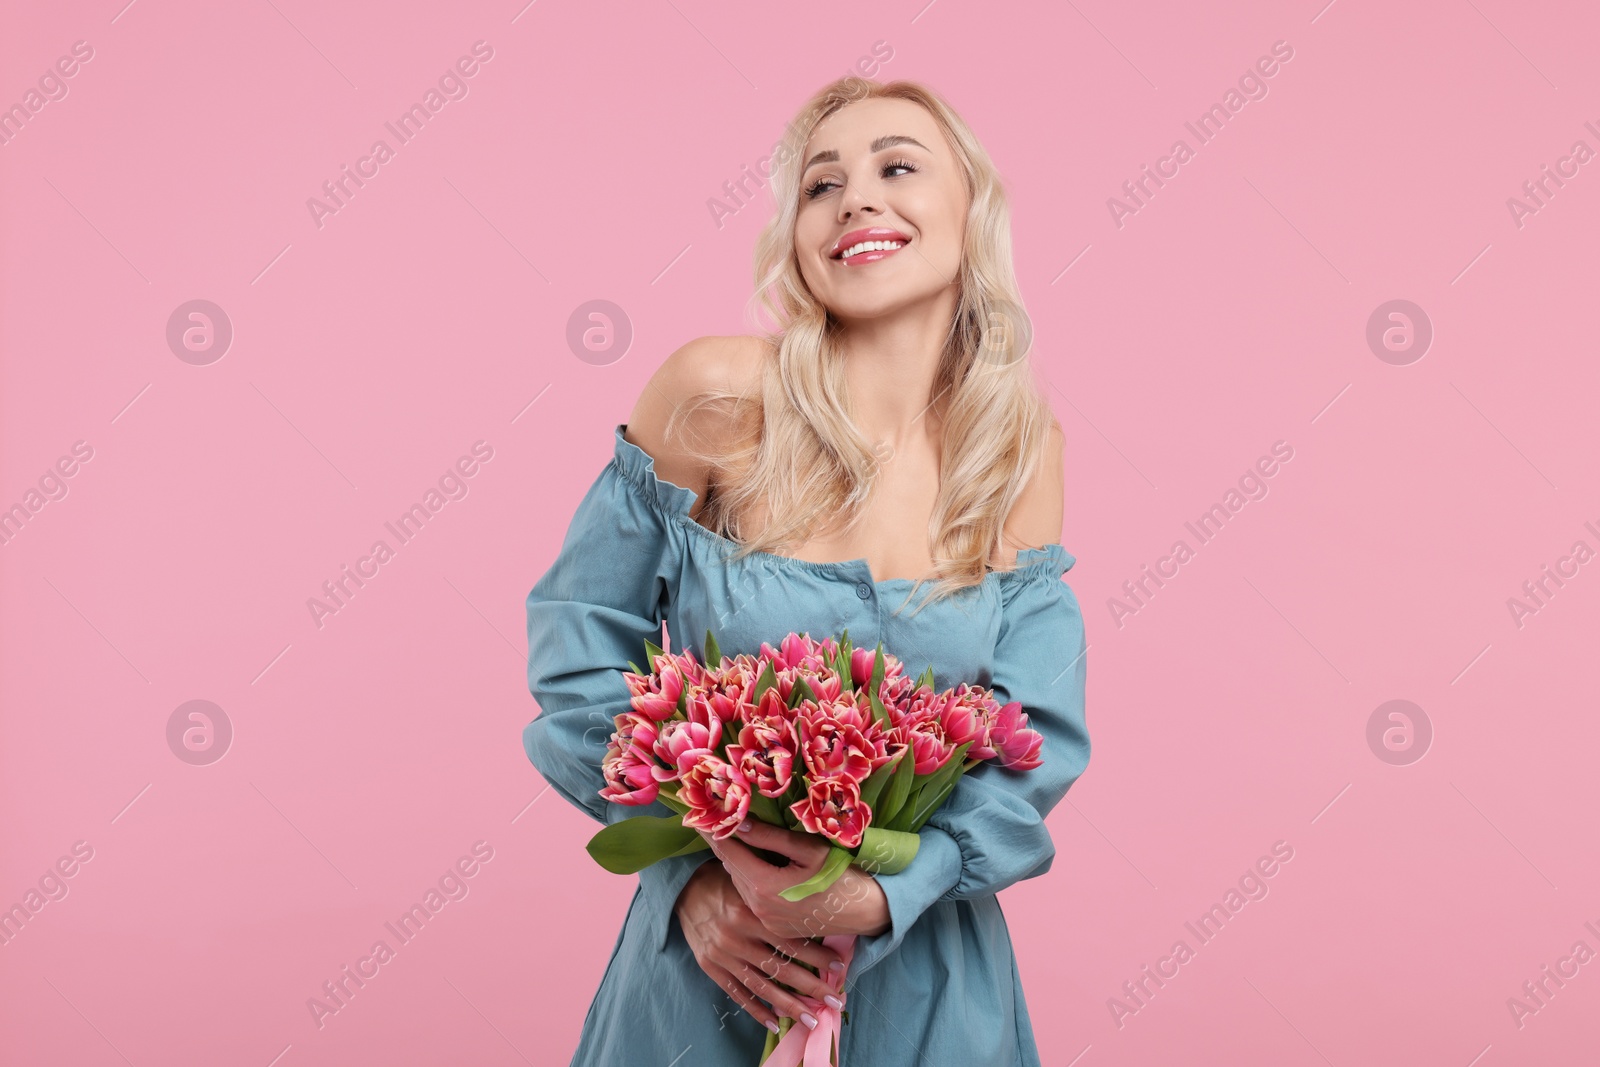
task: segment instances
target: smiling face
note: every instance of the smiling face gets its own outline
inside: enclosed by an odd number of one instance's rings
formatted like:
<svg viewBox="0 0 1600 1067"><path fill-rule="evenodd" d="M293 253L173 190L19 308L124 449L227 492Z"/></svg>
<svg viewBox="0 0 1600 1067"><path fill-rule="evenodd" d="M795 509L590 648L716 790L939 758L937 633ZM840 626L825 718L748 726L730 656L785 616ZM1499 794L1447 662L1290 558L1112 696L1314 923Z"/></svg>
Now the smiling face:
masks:
<svg viewBox="0 0 1600 1067"><path fill-rule="evenodd" d="M932 115L916 103L898 98L873 98L850 103L818 124L804 150L794 247L801 272L812 293L841 321L874 318L953 294L962 259L968 198L958 160Z"/></svg>

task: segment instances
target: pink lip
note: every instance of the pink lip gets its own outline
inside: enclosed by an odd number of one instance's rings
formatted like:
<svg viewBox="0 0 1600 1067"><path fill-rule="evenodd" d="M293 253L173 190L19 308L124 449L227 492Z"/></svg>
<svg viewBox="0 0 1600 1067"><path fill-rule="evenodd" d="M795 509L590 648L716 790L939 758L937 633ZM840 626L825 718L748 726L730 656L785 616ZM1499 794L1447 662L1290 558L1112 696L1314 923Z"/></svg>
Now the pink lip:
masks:
<svg viewBox="0 0 1600 1067"><path fill-rule="evenodd" d="M901 249L877 250L860 253L849 260L841 260L843 251L862 241L898 241L904 246L912 240L900 231L884 227L873 227L854 230L841 236L830 251L830 258L848 265L877 261L894 254Z"/></svg>

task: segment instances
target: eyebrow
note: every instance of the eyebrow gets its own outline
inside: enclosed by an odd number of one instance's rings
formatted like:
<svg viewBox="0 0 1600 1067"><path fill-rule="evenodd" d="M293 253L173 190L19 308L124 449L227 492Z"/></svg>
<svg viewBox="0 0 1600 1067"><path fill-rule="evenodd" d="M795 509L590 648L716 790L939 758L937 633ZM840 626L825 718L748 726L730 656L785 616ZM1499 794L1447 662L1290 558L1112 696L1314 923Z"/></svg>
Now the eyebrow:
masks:
<svg viewBox="0 0 1600 1067"><path fill-rule="evenodd" d="M925 151L929 151L926 147L912 137L901 135L885 135L874 140L870 147L870 152L875 154L895 145L906 144L913 145ZM815 164L823 162L834 162L840 159L839 151L830 149L819 152L810 159L802 169L802 175Z"/></svg>

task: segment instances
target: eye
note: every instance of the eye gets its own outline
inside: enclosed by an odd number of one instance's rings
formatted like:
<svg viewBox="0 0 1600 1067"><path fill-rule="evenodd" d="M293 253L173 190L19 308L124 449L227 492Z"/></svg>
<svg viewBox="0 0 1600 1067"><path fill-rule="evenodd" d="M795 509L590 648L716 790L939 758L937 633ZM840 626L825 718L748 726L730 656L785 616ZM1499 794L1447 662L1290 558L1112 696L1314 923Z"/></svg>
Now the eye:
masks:
<svg viewBox="0 0 1600 1067"><path fill-rule="evenodd" d="M905 159L896 159L884 164L880 172L883 177L890 177L889 171L898 169L914 173L919 169L916 165ZM828 179L820 179L804 189L804 194L807 199L814 199L825 191L824 187L839 184Z"/></svg>

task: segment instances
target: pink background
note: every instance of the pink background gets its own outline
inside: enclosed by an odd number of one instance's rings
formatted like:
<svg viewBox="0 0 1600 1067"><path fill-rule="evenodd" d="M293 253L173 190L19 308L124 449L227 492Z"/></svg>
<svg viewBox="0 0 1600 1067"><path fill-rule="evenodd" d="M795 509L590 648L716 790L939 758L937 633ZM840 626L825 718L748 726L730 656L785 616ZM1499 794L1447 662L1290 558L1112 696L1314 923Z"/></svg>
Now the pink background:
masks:
<svg viewBox="0 0 1600 1067"><path fill-rule="evenodd" d="M1600 525L1593 319L1600 163L1592 161L1519 227L1506 202L1600 125L1593 9L1578 3L1122 5L808 4L478 2L413 6L114 1L10 7L0 39L0 105L16 102L80 39L94 54L0 151L0 508L20 504L78 440L94 453L0 550L0 904L18 902L80 840L94 855L0 952L0 1059L12 1064L565 1064L634 889L582 851L596 825L548 791L525 757L524 603L653 368L691 336L745 332L751 253L769 193L717 226L706 203L766 153L810 92L886 42L879 77L924 79L967 117L996 160L1013 198L1017 266L1038 336L1032 359L1069 437L1066 543L1089 634L1091 768L1051 818L1055 869L1002 894L1046 1064L1577 1064L1594 1058L1600 961L1591 960L1519 1027L1506 1002L1581 941L1600 953L1600 866L1593 852L1600 563L1589 562L1519 627L1506 602ZM494 851L453 901L320 1029L306 1005L478 841ZM1120 229L1106 202L1172 145L1277 40L1294 50L1249 104ZM494 50L454 99L319 228L306 205L479 40ZM1278 440L1294 454L1212 542L1120 627L1107 602L1158 558ZM306 605L480 440L493 450L446 508L319 628ZM1392 299L1414 301L1434 325L1432 347L1408 366L1381 361L1365 341L1368 317ZM168 317L195 298L221 306L235 334L222 359L194 366L167 345ZM1434 731L1424 759L1395 766L1367 743L1367 721L1388 700L1414 701ZM180 761L165 733L176 708L194 699L220 706L234 733L222 760ZM615 301L633 324L631 347L585 362L567 346L568 316L593 299ZM1208 945L1185 930L1280 840L1294 855ZM1119 1027L1107 1003L1183 937L1195 957Z"/></svg>

